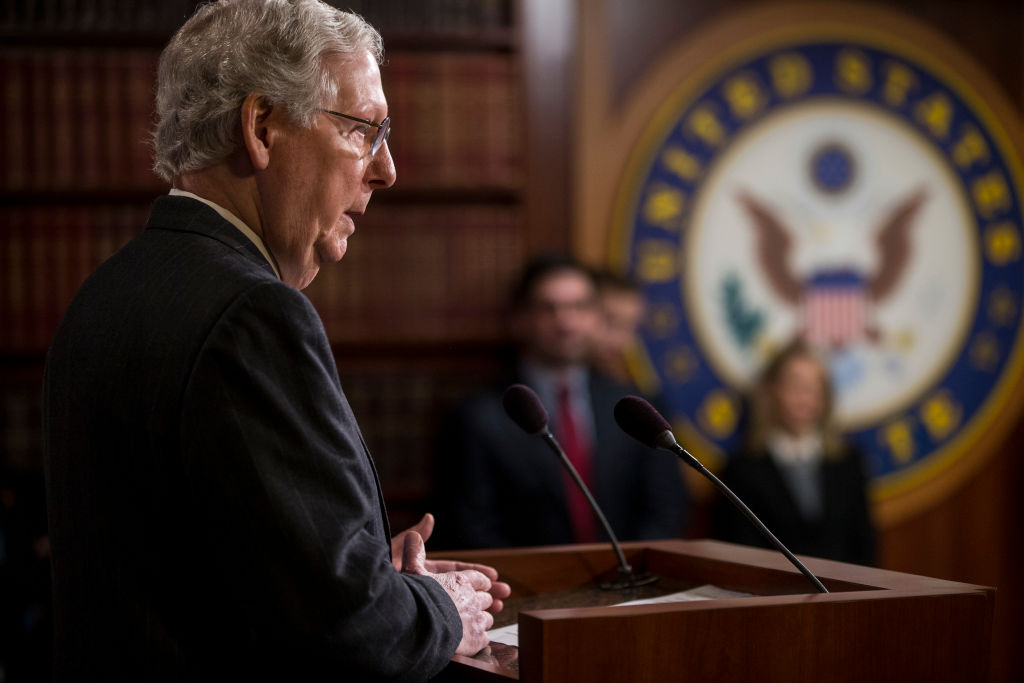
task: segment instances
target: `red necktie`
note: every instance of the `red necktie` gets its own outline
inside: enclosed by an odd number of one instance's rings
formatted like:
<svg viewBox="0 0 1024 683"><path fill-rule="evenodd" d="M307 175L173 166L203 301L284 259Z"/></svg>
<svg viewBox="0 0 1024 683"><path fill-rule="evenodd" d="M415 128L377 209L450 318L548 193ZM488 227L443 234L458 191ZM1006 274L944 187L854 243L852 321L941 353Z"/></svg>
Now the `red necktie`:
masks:
<svg viewBox="0 0 1024 683"><path fill-rule="evenodd" d="M563 384L558 388L558 423L560 434L560 443L568 458L578 472L582 480L592 489L594 479L592 458L585 438L580 429L571 406L570 392L567 385ZM594 515L585 497L568 473L564 473L566 496L574 537L577 542L591 542L596 540Z"/></svg>

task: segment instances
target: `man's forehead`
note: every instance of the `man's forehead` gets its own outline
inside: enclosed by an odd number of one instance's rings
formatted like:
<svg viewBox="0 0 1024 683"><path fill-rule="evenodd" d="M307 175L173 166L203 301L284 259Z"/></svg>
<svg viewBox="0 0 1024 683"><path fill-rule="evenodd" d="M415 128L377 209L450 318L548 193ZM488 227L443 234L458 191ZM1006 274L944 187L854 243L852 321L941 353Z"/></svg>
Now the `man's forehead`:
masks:
<svg viewBox="0 0 1024 683"><path fill-rule="evenodd" d="M565 271L554 273L538 281L533 290L532 298L535 302L548 301L575 300L591 300L595 298L596 291L591 281L583 274L573 271Z"/></svg>
<svg viewBox="0 0 1024 683"><path fill-rule="evenodd" d="M386 107L386 102L382 87L379 66L371 54L365 51L354 55L333 54L325 56L325 62L338 88L338 100L335 104L341 106Z"/></svg>

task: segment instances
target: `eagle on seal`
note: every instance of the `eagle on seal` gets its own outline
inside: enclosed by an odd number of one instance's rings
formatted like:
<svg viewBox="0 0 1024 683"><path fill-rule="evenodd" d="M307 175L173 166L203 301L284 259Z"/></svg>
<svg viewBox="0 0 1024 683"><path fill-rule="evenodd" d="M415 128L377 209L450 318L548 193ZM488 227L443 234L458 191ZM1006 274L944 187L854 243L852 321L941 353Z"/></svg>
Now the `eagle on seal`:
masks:
<svg viewBox="0 0 1024 683"><path fill-rule="evenodd" d="M802 310L802 333L807 342L830 348L840 348L864 339L876 344L882 336L870 319L873 307L891 295L906 272L911 250L910 236L917 217L927 197L927 190L919 188L897 202L886 214L874 234L874 246L878 254L878 265L873 273L864 273L853 267L833 267L815 270L802 279L791 267L794 240L792 233L766 203L744 189L739 192L738 201L750 219L756 236L757 261L774 293L783 301Z"/></svg>

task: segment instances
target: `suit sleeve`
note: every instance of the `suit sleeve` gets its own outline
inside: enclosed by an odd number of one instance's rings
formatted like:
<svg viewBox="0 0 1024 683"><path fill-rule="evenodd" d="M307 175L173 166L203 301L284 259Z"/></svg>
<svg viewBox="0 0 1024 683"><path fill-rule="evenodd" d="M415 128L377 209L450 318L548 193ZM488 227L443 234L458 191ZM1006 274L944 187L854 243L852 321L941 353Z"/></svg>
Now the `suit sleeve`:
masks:
<svg viewBox="0 0 1024 683"><path fill-rule="evenodd" d="M443 668L461 640L461 623L454 605L440 586L430 578L399 573L391 566L375 472L339 383L331 352L318 316L302 294L280 283L267 283L248 290L226 309L197 355L183 401L181 444L191 497L206 517L214 571L250 625L254 641L299 652L307 665L334 668L344 678L405 681L426 680Z"/></svg>

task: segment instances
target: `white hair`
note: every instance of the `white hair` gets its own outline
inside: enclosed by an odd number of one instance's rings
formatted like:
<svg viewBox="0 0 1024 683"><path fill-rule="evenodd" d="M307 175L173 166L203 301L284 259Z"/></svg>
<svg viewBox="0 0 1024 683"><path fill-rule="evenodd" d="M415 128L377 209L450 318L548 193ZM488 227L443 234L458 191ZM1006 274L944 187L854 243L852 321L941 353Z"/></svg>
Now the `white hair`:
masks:
<svg viewBox="0 0 1024 683"><path fill-rule="evenodd" d="M258 92L270 105L284 107L294 123L310 127L317 108L326 106L337 97L338 86L331 77L323 58L328 55L357 56L368 52L381 64L384 49L379 33L360 16L334 8L318 0L223 0L202 6L174 35L159 60L156 101L157 122L152 138L154 150L154 171L166 181L182 173L202 169L223 161L240 147L239 109L246 96Z"/></svg>

